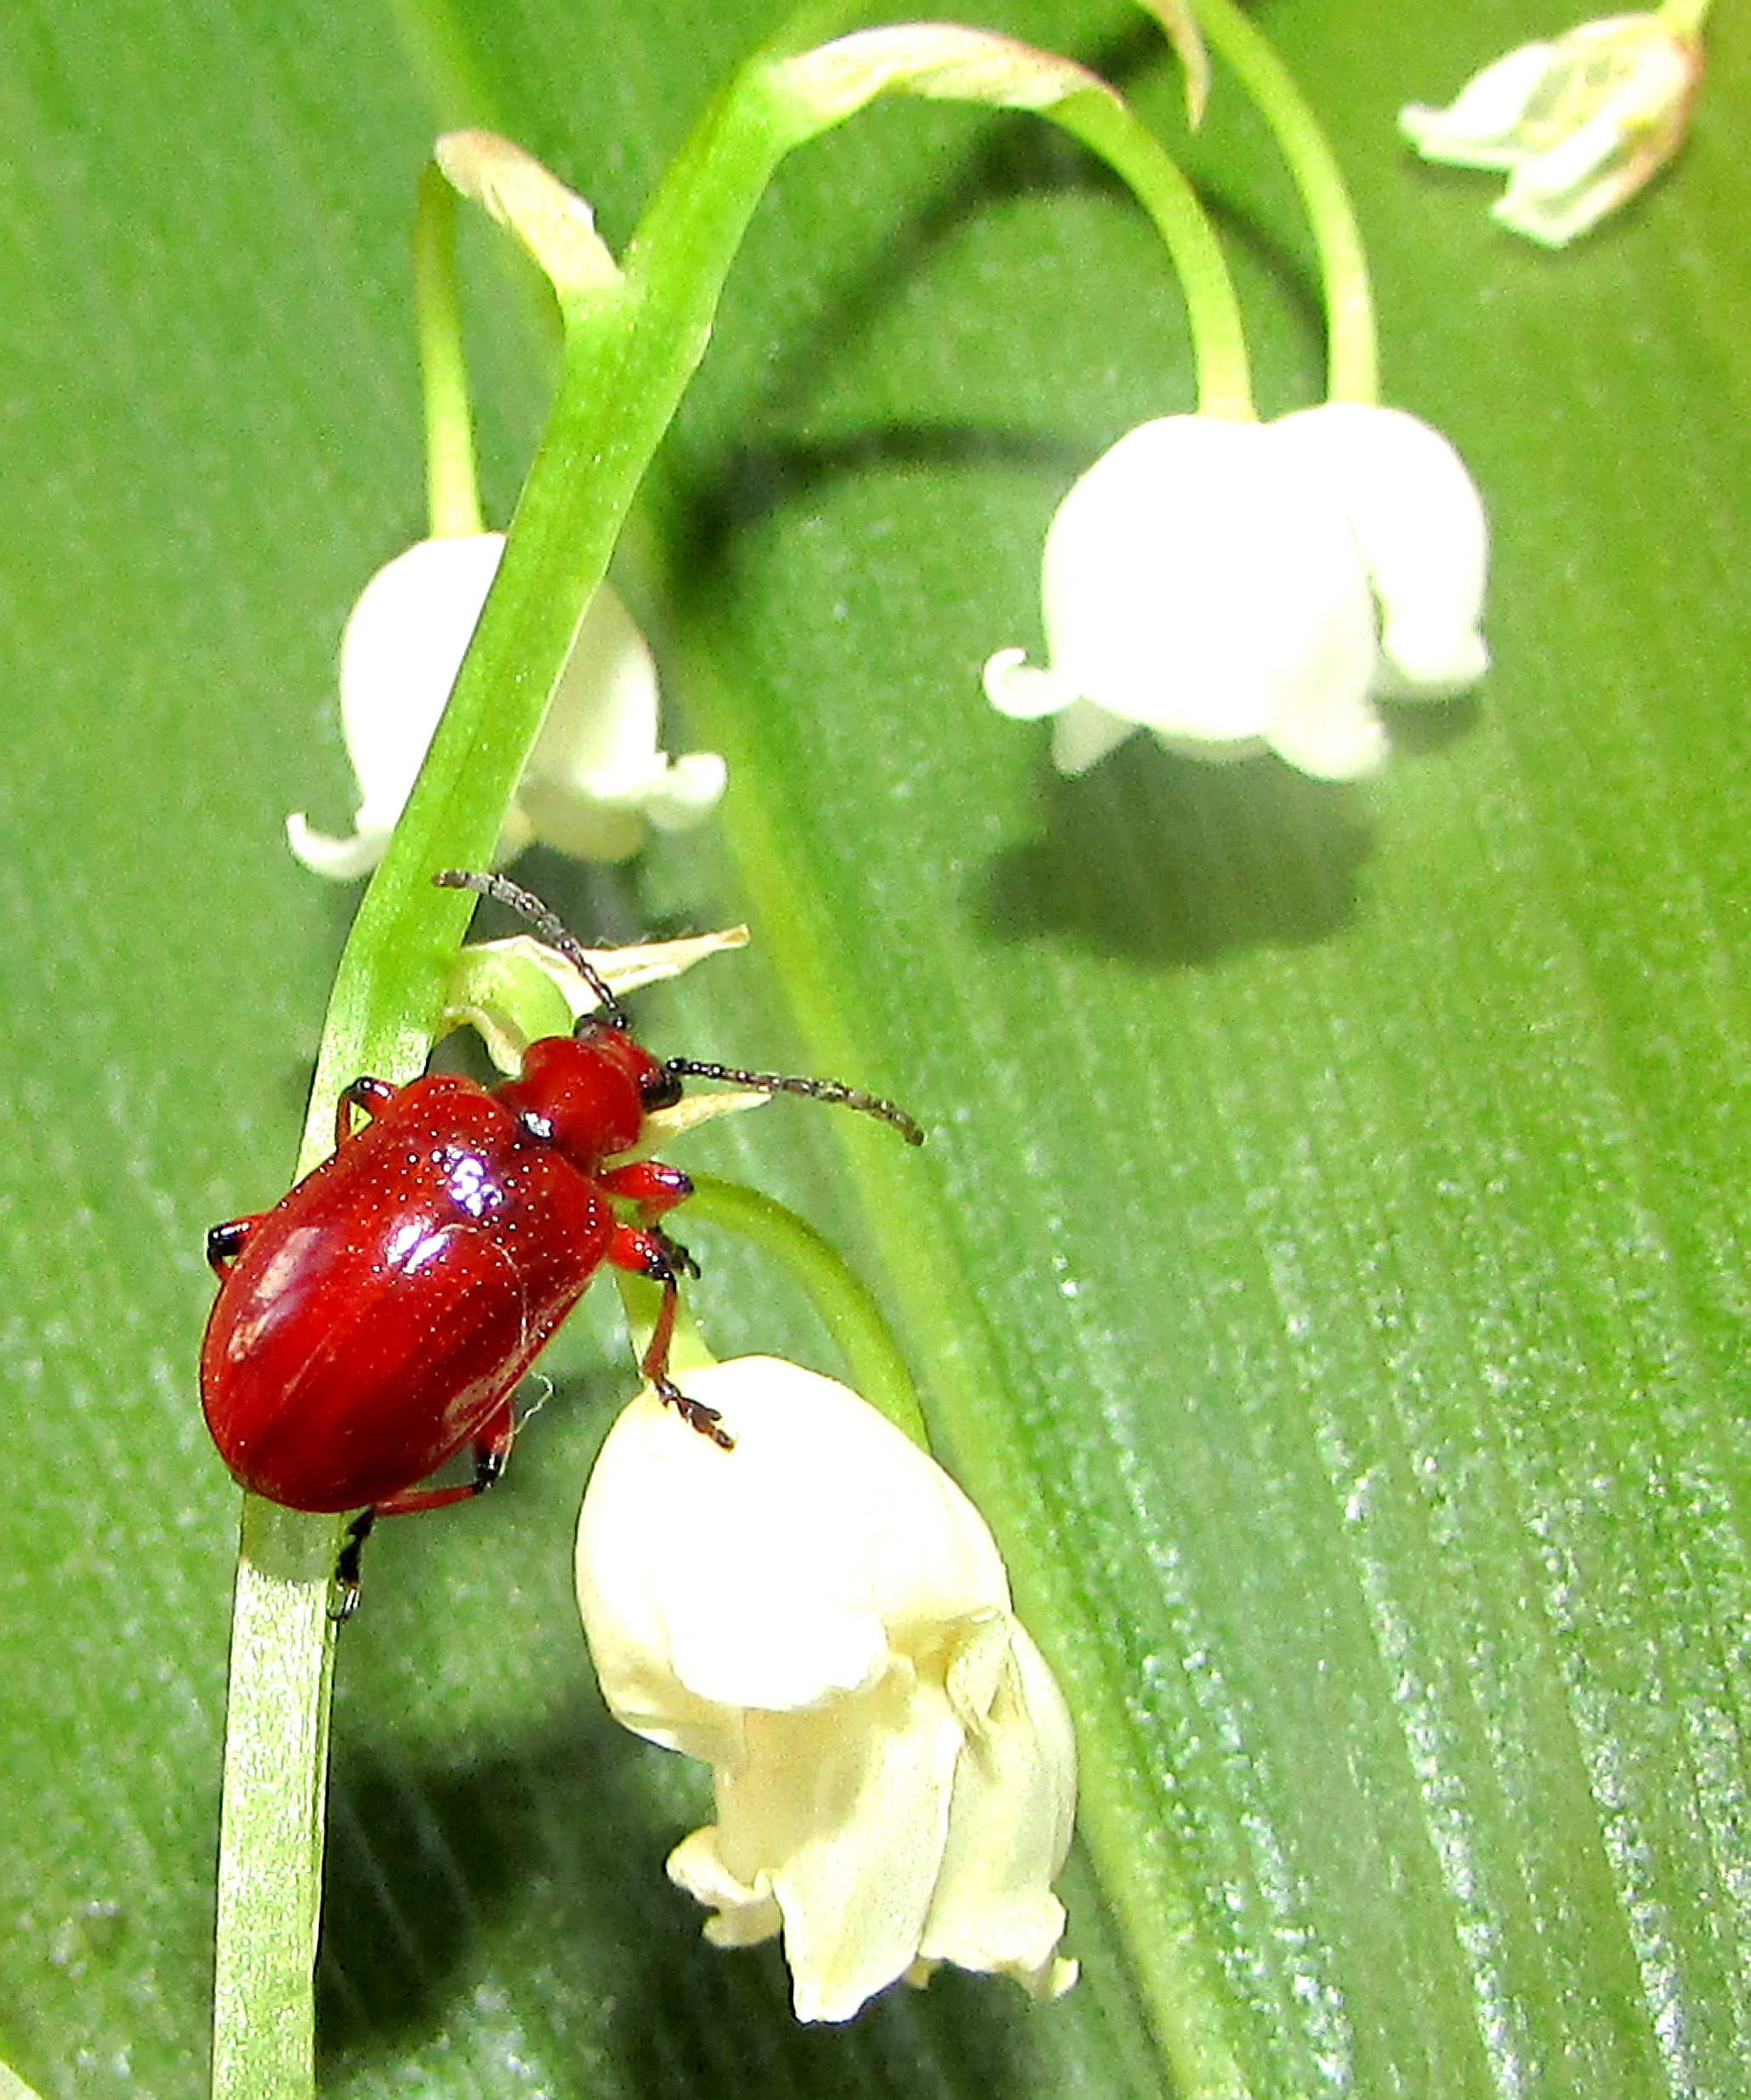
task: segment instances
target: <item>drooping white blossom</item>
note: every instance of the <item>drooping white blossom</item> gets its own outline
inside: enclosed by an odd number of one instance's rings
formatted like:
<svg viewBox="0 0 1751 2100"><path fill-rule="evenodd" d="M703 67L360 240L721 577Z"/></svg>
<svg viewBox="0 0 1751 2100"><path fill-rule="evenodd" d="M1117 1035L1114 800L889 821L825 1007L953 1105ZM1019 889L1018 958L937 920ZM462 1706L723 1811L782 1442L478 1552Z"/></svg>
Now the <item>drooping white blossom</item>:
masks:
<svg viewBox="0 0 1751 2100"><path fill-rule="evenodd" d="M1370 688L1375 696L1413 699L1450 698L1477 684L1490 661L1480 629L1487 577L1488 533L1481 498L1458 451L1443 435L1415 417L1394 408L1333 401L1284 416L1269 427L1279 442L1296 447L1323 474L1344 508L1374 599L1379 630L1379 653Z"/></svg>
<svg viewBox="0 0 1751 2100"><path fill-rule="evenodd" d="M1553 40L1521 47L1482 70L1445 111L1413 104L1399 112L1400 132L1424 158L1442 163L1508 173L1509 181L1492 214L1506 226L1547 247L1560 247L1586 232L1645 185L1681 146L1703 67L1701 42L1656 12L1590 20Z"/></svg>
<svg viewBox="0 0 1751 2100"><path fill-rule="evenodd" d="M689 1371L684 1389L719 1411L735 1444L726 1451L696 1433L646 1390L623 1413L606 1439L587 1492L578 1535L577 1587L586 1632L608 1706L625 1727L712 1767L717 1820L674 1848L669 1875L712 1910L706 1933L719 1945L745 1945L782 1933L799 2019L841 2022L901 1977L921 1984L938 1962L1014 1976L1038 1997L1068 1989L1076 1968L1057 1953L1065 1913L1049 1888L1070 1842L1076 1757L1069 1715L1051 1673L1012 1611L1004 1569L986 1527L955 1483L884 1417L844 1386L778 1359L753 1357Z"/></svg>
<svg viewBox="0 0 1751 2100"><path fill-rule="evenodd" d="M485 534L421 541L376 574L354 606L339 653L342 729L361 797L351 837L337 839L314 831L301 813L287 820L292 851L312 871L343 881L369 871L381 858L424 757L503 553L503 535ZM726 773L716 754L696 752L672 763L657 746L658 683L651 652L617 593L605 582L591 602L500 837L497 858L508 859L537 839L583 859L623 860L641 845L647 822L663 829L682 829L708 814L722 793Z"/></svg>
<svg viewBox="0 0 1751 2100"><path fill-rule="evenodd" d="M1048 665L1030 667L1019 648L998 652L985 667L985 691L999 711L1019 718L1055 715L1053 759L1061 773L1080 774L1140 726L1188 756L1221 761L1270 750L1316 778L1354 780L1379 770L1389 747L1374 697L1453 693L1475 680L1487 660L1477 631L1487 551L1481 505L1458 456L1433 430L1397 411L1331 403L1268 425L1182 415L1147 423L1123 436L1072 488L1048 530L1041 578Z"/></svg>

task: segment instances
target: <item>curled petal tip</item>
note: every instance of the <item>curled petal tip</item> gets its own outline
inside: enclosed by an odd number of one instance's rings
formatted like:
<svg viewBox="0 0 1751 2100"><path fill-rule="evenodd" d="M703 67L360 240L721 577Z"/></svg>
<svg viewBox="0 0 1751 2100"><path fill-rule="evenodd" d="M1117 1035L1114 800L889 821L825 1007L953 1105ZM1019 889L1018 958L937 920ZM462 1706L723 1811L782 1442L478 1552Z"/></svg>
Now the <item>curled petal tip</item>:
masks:
<svg viewBox="0 0 1751 2100"><path fill-rule="evenodd" d="M1067 705L1076 695L1050 670L1026 664L1025 649L1015 647L997 652L986 661L982 673L983 690L992 707L1011 719L1032 720L1054 713Z"/></svg>
<svg viewBox="0 0 1751 2100"><path fill-rule="evenodd" d="M1382 696L1407 699L1450 699L1468 691L1481 679L1489 667L1489 651L1481 636L1474 631L1456 634L1447 630L1418 630L1406 621L1388 625L1381 642L1382 665L1375 689Z"/></svg>
<svg viewBox="0 0 1751 2100"><path fill-rule="evenodd" d="M362 830L343 840L313 830L303 813L293 813L286 819L286 833L289 849L300 863L315 873L334 881L350 881L372 872L381 860L388 842L386 833Z"/></svg>
<svg viewBox="0 0 1751 2100"><path fill-rule="evenodd" d="M711 814L721 799L727 784L727 765L722 757L713 752L687 753L671 763L663 778L652 788L643 807L651 823L659 830L678 831L692 828Z"/></svg>

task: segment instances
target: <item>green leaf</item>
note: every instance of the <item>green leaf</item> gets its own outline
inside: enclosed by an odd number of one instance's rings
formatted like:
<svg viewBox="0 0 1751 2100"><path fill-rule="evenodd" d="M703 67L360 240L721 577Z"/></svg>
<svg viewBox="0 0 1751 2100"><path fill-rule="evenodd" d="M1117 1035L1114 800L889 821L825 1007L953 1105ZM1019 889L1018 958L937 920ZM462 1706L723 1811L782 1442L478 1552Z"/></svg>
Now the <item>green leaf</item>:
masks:
<svg viewBox="0 0 1751 2100"><path fill-rule="evenodd" d="M322 2022L330 2093L1146 2092L1231 2058L1256 2094L1701 2095L1737 2090L1750 2047L1746 1778L1747 871L1751 197L1734 133L1751 47L1725 10L1690 148L1618 224L1552 258L1489 224L1490 179L1423 168L1395 144L1391 117L1561 20L1492 0L1450 15L1307 0L1258 11L1329 127L1356 194L1381 303L1384 389L1466 452L1496 523L1492 676L1475 702L1403 718L1393 768L1366 792L1322 788L1266 762L1206 770L1134 743L1072 784L978 695L982 658L1036 635L1038 539L1058 496L1103 443L1194 398L1182 308L1146 223L1072 147L1025 120L886 105L789 163L760 215L623 570L668 668L675 747L724 749L733 781L722 825L604 875L532 855L518 870L588 937L748 917L756 943L644 1006L658 1046L891 1090L932 1128L923 1155L793 1103L702 1132L685 1159L772 1190L857 1257L907 1337L926 1399L989 1410L947 1456L1003 1534L1024 1609L1086 1717L1089 1848L1066 1881L1084 1981L1054 2007L952 1975L831 2032L794 2027L776 1951L712 1951L660 1862L705 1806L697 1774L617 1732L594 1693L569 1595L569 1534L591 1450L631 1375L610 1301L575 1323L506 1484L483 1505L383 1529L338 1661ZM3 1363L15 1478L1 1508L0 2054L47 2097L198 2091L206 2051L214 1823L236 1502L193 1396L208 1223L271 1203L285 1183L348 899L291 863L284 813L338 827L352 807L331 702L333 644L363 577L420 531L423 476L406 242L413 184L436 123L484 118L551 161L618 246L711 87L771 20L754 2L384 9L231 0L191 10L25 0L0 20L0 401L8 436L0 619L10 746L0 790L6 964ZM1315 397L1308 242L1270 145L1221 68L1191 163L1234 246L1266 412ZM491 510L503 520L539 423L549 360L513 260L481 238L465 287ZM1020 0L979 18L1110 71L1177 149L1180 83L1141 19L1072 0ZM699 1309L713 1345L834 1359L799 1303L752 1255L701 1227Z"/></svg>

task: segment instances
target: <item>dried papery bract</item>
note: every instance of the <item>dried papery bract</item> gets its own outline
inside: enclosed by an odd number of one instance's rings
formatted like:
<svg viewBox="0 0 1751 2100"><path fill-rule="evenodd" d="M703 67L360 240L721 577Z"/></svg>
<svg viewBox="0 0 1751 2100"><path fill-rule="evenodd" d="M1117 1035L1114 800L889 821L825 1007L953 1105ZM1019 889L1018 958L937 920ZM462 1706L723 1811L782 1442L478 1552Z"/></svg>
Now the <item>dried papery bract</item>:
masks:
<svg viewBox="0 0 1751 2100"><path fill-rule="evenodd" d="M783 100L818 129L839 122L883 94L899 91L927 99L963 101L1023 110L1043 110L1077 93L1092 92L1111 99L1113 91L1100 77L1067 60L1012 38L947 23L918 23L856 31L793 59L776 69L772 83Z"/></svg>
<svg viewBox="0 0 1751 2100"><path fill-rule="evenodd" d="M477 203L516 237L564 297L612 292L623 282L618 264L595 230L592 208L526 150L497 134L476 128L443 134L434 145L434 160L458 193Z"/></svg>
<svg viewBox="0 0 1751 2100"><path fill-rule="evenodd" d="M527 1043L543 1035L561 1033L583 1015L601 1009L597 993L565 956L531 935L520 934L469 945L460 951L448 987L441 1027L471 1027L481 1036L494 1065L505 1073L519 1070ZM747 945L748 928L738 927L668 940L583 951L591 968L617 997L679 975L712 955ZM718 1101L721 1095L689 1096L689 1104Z"/></svg>

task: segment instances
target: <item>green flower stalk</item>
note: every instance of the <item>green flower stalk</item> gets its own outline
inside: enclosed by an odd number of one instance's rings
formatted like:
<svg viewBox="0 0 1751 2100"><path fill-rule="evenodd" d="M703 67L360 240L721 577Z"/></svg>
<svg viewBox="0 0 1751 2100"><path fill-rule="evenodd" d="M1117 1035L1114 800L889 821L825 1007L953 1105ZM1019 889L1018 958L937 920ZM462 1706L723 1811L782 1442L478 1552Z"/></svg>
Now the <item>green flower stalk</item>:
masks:
<svg viewBox="0 0 1751 2100"><path fill-rule="evenodd" d="M1233 0L1138 0L1178 45L1183 45L1179 14L1190 14L1210 45L1230 65L1272 132L1300 196L1317 251L1327 327L1327 395L1330 400L1372 404L1379 399L1378 331L1370 277L1355 208L1333 150L1316 115L1269 40Z"/></svg>
<svg viewBox="0 0 1751 2100"><path fill-rule="evenodd" d="M485 531L479 492L472 417L458 302L455 267L456 191L435 161L423 171L418 187L412 242L417 331L424 400L429 533L434 537L470 537Z"/></svg>

